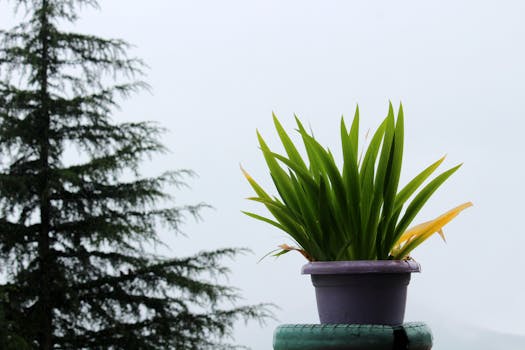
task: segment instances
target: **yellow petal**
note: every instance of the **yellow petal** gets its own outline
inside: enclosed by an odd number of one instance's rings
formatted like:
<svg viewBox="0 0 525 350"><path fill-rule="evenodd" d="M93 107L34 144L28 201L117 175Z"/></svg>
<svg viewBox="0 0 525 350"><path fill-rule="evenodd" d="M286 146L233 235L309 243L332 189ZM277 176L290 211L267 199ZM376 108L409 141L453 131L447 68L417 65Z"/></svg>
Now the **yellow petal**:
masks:
<svg viewBox="0 0 525 350"><path fill-rule="evenodd" d="M399 239L398 238L397 244L400 244L409 240L415 236L417 236L419 232L420 232L426 228L427 226L433 222L433 220L432 220L417 225L409 229L403 233Z"/></svg>
<svg viewBox="0 0 525 350"><path fill-rule="evenodd" d="M424 241L436 232L446 241L443 233L442 228L462 211L467 208L473 205L471 202L467 202L452 209L435 219L415 226L407 230L399 239L395 244L392 250L391 255L397 258L403 258L398 256L399 254L404 253L401 255L407 255L411 250ZM404 252L405 248L410 248L409 250Z"/></svg>

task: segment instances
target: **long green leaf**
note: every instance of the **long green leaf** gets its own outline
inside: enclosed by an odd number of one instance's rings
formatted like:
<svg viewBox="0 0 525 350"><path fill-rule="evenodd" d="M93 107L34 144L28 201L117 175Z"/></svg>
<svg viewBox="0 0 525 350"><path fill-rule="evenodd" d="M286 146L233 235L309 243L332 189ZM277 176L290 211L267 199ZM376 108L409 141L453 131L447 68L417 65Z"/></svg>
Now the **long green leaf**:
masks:
<svg viewBox="0 0 525 350"><path fill-rule="evenodd" d="M256 198L248 198L251 200L263 203L273 216L274 216L278 223L284 227L286 232L301 246L307 250L308 246L309 238L304 229L302 222L298 221L297 216L296 216L289 212L289 208L281 203L275 201L270 199Z"/></svg>
<svg viewBox="0 0 525 350"><path fill-rule="evenodd" d="M343 182L345 187L345 191L347 204L347 215L350 220L347 240L354 236L352 248L357 249L360 244L362 228L361 222L360 197L360 183L358 161L357 157L358 151L358 138L359 116L359 111L357 108L350 132L348 133L343 117L341 120L340 133L341 131L341 142L343 157Z"/></svg>
<svg viewBox="0 0 525 350"><path fill-rule="evenodd" d="M393 153L392 150L394 142L395 132L395 120L393 108L390 102L388 114L385 120L385 132L383 136L379 158L377 166L377 170L375 175L372 201L370 207L370 211L365 229L369 236L369 251L367 259L374 259L377 254L376 244L374 244L378 239L378 227L382 213L385 214L381 209L383 203L386 184L392 164Z"/></svg>
<svg viewBox="0 0 525 350"><path fill-rule="evenodd" d="M303 140L307 154L309 162L309 169L318 183L320 175L322 172L322 167L321 162L318 157L315 151L310 147L308 147L307 142L304 138L310 137L306 131L306 130L296 115L296 123L298 127L298 130Z"/></svg>
<svg viewBox="0 0 525 350"><path fill-rule="evenodd" d="M306 171L307 169L306 165L303 160L300 154L284 129L276 116L272 113L274 124L281 141L289 158L293 163L297 164L297 168L301 168L301 169Z"/></svg>
<svg viewBox="0 0 525 350"><path fill-rule="evenodd" d="M298 201L292 188L290 179L288 175L281 167L277 161L272 155L273 152L271 151L262 137L258 131L257 135L262 152L265 159L276 188L284 202L293 210L298 211Z"/></svg>
<svg viewBox="0 0 525 350"><path fill-rule="evenodd" d="M311 148L319 160L324 174L327 174L332 189L330 192L330 199L336 201L336 204L332 204L332 215L338 220L334 220L334 225L337 226L336 235L344 235L348 230L348 220L344 220L347 212L347 202L344 183L340 173L330 152L324 149L313 137L304 134L305 146Z"/></svg>
<svg viewBox="0 0 525 350"><path fill-rule="evenodd" d="M381 143L384 136L386 125L386 119L384 120L375 133L371 140L361 166L360 177L361 181L360 204L361 215L362 235L360 240L361 246L361 252L366 252L361 255L363 259L367 259L371 238L367 230L369 223L371 209L374 197L374 187L375 165L380 148Z"/></svg>
<svg viewBox="0 0 525 350"><path fill-rule="evenodd" d="M423 188L415 197L409 205L406 210L402 218L396 228L395 232L395 236L393 240L391 240L395 242L407 228L420 210L427 201L431 196L450 176L460 168L462 164L460 164L444 172L438 176Z"/></svg>
<svg viewBox="0 0 525 350"><path fill-rule="evenodd" d="M321 242L323 233L320 223L319 216L320 214L317 207L319 201L318 192L318 187L312 188L313 187L308 188L303 186L295 175L291 174L291 179L297 194L300 199L299 202L299 207L301 211L301 215L305 229L305 233L312 241Z"/></svg>
<svg viewBox="0 0 525 350"><path fill-rule="evenodd" d="M421 185L441 164L445 158L444 156L437 161L433 163L422 171L415 177L397 194L394 205L394 210L400 209L404 204L416 191Z"/></svg>
<svg viewBox="0 0 525 350"><path fill-rule="evenodd" d="M258 196L265 198L271 198L257 182L248 174L246 170L241 167L241 172L242 170L243 174L251 186Z"/></svg>
<svg viewBox="0 0 525 350"><path fill-rule="evenodd" d="M383 246L389 224L392 219L397 220L394 208L394 203L401 173L404 136L404 115L402 105L400 105L392 143L388 166L385 176L385 186L383 192L383 204L380 223L377 228L379 237L376 237L377 243L376 250L376 254L378 257L385 258L384 250Z"/></svg>
<svg viewBox="0 0 525 350"><path fill-rule="evenodd" d="M357 162L358 156L359 134L359 108L357 105L356 108L353 120L349 134L349 138L353 157Z"/></svg>
<svg viewBox="0 0 525 350"><path fill-rule="evenodd" d="M245 211L240 211L244 214L251 217L256 219L270 224L286 232L286 230L284 226L279 223L275 221L257 214Z"/></svg>
<svg viewBox="0 0 525 350"><path fill-rule="evenodd" d="M303 169L300 165L285 157L279 154L272 152L271 155L275 158L280 161L288 167L292 171L297 174L308 187L317 187L317 184L308 171L308 169Z"/></svg>

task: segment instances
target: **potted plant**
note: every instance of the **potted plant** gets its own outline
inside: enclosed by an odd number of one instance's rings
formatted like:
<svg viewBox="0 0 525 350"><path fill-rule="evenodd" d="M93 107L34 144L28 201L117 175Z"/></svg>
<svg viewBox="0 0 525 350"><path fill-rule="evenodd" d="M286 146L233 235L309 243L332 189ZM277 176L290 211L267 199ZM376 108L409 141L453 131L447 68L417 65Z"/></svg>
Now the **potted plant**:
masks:
<svg viewBox="0 0 525 350"><path fill-rule="evenodd" d="M396 119L391 103L388 114L374 133L365 149L359 152L359 109L357 108L349 130L342 117L340 127L343 161L340 169L330 150L321 146L311 133L307 132L300 120L296 117L297 128L307 156L302 156L274 114L274 124L285 151L285 155L273 152L257 131L258 141L279 196L271 196L243 169L243 173L257 195L249 200L262 203L273 217L266 217L250 212L243 213L274 226L287 233L294 242L294 246L283 244L274 255L278 256L293 250L299 252L310 262L302 267L302 274L310 274L315 287L318 309L321 323L348 323L398 325L403 323L406 300L406 292L411 273L420 271L420 265L409 257L410 252L434 233L439 233L444 240L442 227L472 203L465 203L430 221L408 228L415 217L430 197L462 164L453 167L434 177L425 184L445 158L440 159L423 170L403 187L399 188L403 150L404 129L403 110L401 104Z"/></svg>

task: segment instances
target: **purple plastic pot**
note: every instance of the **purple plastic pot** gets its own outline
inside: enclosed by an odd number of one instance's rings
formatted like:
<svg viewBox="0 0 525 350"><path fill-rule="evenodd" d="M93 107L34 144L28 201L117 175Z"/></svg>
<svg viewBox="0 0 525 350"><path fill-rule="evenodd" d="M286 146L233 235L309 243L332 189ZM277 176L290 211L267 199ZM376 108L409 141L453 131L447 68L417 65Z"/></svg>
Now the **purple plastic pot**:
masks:
<svg viewBox="0 0 525 350"><path fill-rule="evenodd" d="M312 262L302 266L302 274L310 274L316 293L318 311L321 324L376 324L396 326L403 323L405 310L407 289L412 272L420 272L420 265L412 260L380 260L376 261L352 261Z"/></svg>

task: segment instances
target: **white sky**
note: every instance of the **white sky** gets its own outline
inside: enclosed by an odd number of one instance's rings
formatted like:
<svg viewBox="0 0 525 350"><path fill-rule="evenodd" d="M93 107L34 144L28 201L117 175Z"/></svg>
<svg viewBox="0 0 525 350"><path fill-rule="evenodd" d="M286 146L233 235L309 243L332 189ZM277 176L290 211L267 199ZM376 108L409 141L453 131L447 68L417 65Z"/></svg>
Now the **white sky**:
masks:
<svg viewBox="0 0 525 350"><path fill-rule="evenodd" d="M310 124L320 140L335 150L338 146L338 122L342 113L350 120L357 102L361 106L362 134L369 128L375 128L387 112L388 100L404 103L406 128L404 181L444 154L449 154L444 169L463 161L464 165L433 198L415 222L425 221L469 199L476 204L446 227L447 246L436 237L412 254L422 265L423 273L412 277L406 319L427 321L434 330L437 350L445 350L446 339L472 328L525 335L525 306L523 274L523 223L525 124L525 1L412 1L210 0L181 1L177 0L101 0L101 11L85 10L76 30L109 37L122 38L136 45L133 53L146 61L150 67L147 80L153 86L153 94L143 93L125 102L115 116L117 120L157 120L172 131L164 140L173 153L145 163L145 173L153 174L169 168L191 168L201 177L191 181L192 189L179 192L178 204L206 201L216 208L204 213L204 222L185 225L189 237L171 238L174 255L189 255L199 250L231 246L250 247L255 253L232 262L231 283L241 288L246 303L273 302L279 305L278 320L261 327L255 323L237 327L236 340L257 350L270 349L273 329L280 323L317 323L313 288L308 277L298 274L304 261L297 253L256 263L261 256L288 240L272 227L243 216L239 210L259 208L243 199L252 194L239 171L239 162L259 181L269 186L270 181L256 143L255 128L259 128L271 145L278 146L271 122L273 110L289 130L293 128L293 112ZM13 24L8 3L0 3L0 28Z"/></svg>

